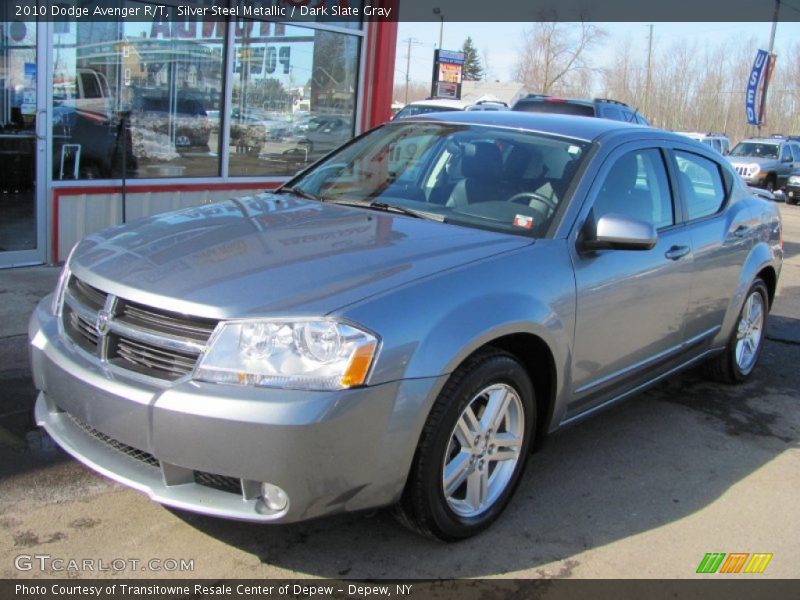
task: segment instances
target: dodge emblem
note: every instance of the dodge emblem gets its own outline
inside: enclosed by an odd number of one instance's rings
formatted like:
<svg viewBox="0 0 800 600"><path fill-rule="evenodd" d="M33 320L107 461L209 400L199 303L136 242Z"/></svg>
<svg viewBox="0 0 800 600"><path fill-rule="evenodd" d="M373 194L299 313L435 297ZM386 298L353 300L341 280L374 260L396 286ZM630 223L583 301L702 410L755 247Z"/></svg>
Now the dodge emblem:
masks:
<svg viewBox="0 0 800 600"><path fill-rule="evenodd" d="M109 323L111 315L108 311L104 310L100 310L97 314L95 322L95 328L99 335L106 335L109 330Z"/></svg>

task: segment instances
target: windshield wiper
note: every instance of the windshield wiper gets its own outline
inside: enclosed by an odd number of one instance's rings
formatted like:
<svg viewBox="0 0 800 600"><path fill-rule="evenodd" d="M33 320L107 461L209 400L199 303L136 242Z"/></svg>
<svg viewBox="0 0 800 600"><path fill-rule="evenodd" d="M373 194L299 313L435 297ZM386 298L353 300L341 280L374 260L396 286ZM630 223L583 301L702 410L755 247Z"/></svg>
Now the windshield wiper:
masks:
<svg viewBox="0 0 800 600"><path fill-rule="evenodd" d="M372 203L343 200L332 200L332 202L338 204L363 208L379 210L389 212L394 212L412 217L440 222L445 222L445 216L437 213L417 210L397 205L380 202L370 202Z"/></svg>
<svg viewBox="0 0 800 600"><path fill-rule="evenodd" d="M300 197L306 199L320 201L325 201L322 197L307 191L301 188L295 187L281 187L273 193L278 194L292 194Z"/></svg>

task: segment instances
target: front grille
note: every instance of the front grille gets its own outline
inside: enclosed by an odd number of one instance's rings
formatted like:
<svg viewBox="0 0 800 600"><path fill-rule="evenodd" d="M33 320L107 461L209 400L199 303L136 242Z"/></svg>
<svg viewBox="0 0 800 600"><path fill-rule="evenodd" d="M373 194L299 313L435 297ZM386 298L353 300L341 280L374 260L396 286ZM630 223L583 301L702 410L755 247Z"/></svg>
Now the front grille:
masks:
<svg viewBox="0 0 800 600"><path fill-rule="evenodd" d="M152 371L162 373L171 376L179 377L191 373L197 360L197 354L185 353L172 350L164 350L153 345L127 338L119 338L110 357L112 363L147 374Z"/></svg>
<svg viewBox="0 0 800 600"><path fill-rule="evenodd" d="M150 453L137 449L113 438L103 433L69 413L66 413L73 422L77 426L87 434L118 452L123 454L130 458L156 468L160 466L158 459Z"/></svg>
<svg viewBox="0 0 800 600"><path fill-rule="evenodd" d="M99 338L99 334L93 324L68 307L66 307L64 313L65 328L70 333L73 340L86 350L90 352L96 352Z"/></svg>
<svg viewBox="0 0 800 600"><path fill-rule="evenodd" d="M200 471L194 471L194 480L197 484L217 490L234 494L242 494L241 480L237 478L231 477Z"/></svg>
<svg viewBox="0 0 800 600"><path fill-rule="evenodd" d="M154 308L106 293L73 276L68 281L62 318L65 333L77 345L100 359L118 367L157 378L171 381L191 373L204 347L217 325L217 321Z"/></svg>
<svg viewBox="0 0 800 600"><path fill-rule="evenodd" d="M735 171L741 176L745 176L745 178L748 174L748 168L744 166L734 166Z"/></svg>
<svg viewBox="0 0 800 600"><path fill-rule="evenodd" d="M217 322L209 319L195 318L189 319L181 314L164 311L158 311L142 305L127 301L122 308L118 321L160 333L181 336L200 342L205 343L213 332Z"/></svg>

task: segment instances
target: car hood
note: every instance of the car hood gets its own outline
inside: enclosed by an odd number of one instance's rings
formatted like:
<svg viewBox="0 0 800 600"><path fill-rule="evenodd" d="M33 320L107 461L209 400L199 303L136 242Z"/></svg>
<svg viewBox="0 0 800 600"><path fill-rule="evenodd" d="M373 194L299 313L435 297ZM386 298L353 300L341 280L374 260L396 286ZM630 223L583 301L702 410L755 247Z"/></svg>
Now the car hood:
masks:
<svg viewBox="0 0 800 600"><path fill-rule="evenodd" d="M443 270L531 244L532 239L434 222L371 210L297 199L289 195L262 194L151 217L93 234L78 245L69 264L74 274L89 284L121 297L166 309L215 318L278 314L287 315L326 314L346 305Z"/></svg>
<svg viewBox="0 0 800 600"><path fill-rule="evenodd" d="M757 164L761 166L769 164L773 164L778 162L776 158L744 156L732 156L728 155L727 158L731 164L738 165Z"/></svg>

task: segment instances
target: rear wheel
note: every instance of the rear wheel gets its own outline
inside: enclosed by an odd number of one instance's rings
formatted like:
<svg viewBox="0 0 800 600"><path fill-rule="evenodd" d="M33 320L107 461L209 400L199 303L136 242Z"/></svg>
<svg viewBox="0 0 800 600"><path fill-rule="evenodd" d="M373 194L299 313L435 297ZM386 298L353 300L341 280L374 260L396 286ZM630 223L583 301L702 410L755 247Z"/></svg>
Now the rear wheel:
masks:
<svg viewBox="0 0 800 600"><path fill-rule="evenodd" d="M749 378L756 365L762 350L766 327L766 321L768 310L768 295L765 283L760 279L756 279L749 290L724 353L710 360L706 366L706 372L711 378L728 383L740 383Z"/></svg>
<svg viewBox="0 0 800 600"><path fill-rule="evenodd" d="M437 399L422 433L407 484L397 514L402 523L423 535L449 541L467 538L480 532L498 518L512 496L524 467L534 433L536 416L534 390L526 371L512 355L496 350L485 350L471 357L453 374Z"/></svg>

